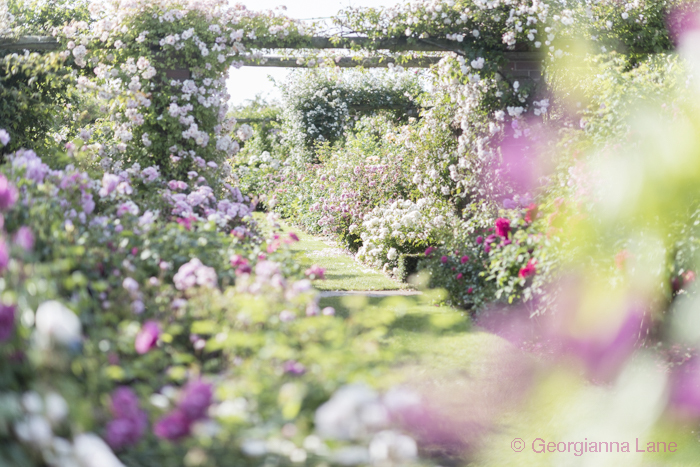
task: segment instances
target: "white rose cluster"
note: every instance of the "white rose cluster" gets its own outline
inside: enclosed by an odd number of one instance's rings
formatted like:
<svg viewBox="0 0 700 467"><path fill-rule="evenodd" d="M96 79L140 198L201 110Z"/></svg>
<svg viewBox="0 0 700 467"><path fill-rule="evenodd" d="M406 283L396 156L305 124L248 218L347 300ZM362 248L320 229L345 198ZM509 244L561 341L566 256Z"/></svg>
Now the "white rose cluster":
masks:
<svg viewBox="0 0 700 467"><path fill-rule="evenodd" d="M0 396L0 403L5 407L16 407L20 415L12 427L17 439L41 457L47 465L59 467L124 467L106 443L99 437L92 433L84 433L74 436L72 441L64 436L69 410L68 403L58 392L50 391L42 395L34 391L27 391L19 397L12 393Z"/></svg>
<svg viewBox="0 0 700 467"><path fill-rule="evenodd" d="M367 214L362 224L360 236L363 242L357 253L356 257L360 260L386 270L395 266L400 251L409 249L414 245L427 241L436 235L438 230L446 228L453 223L454 217L447 209L441 208L435 200L427 198L423 198L414 203L409 200L397 200L387 207L377 207Z"/></svg>
<svg viewBox="0 0 700 467"><path fill-rule="evenodd" d="M404 389L392 389L382 397L372 389L362 384L353 384L341 388L324 404L317 409L314 421L319 438L345 442L349 444L340 447L328 454L334 462L343 465L369 464L374 465L406 465L417 459L418 449L415 440L410 436L391 427L391 413L420 402L418 397Z"/></svg>
<svg viewBox="0 0 700 467"><path fill-rule="evenodd" d="M114 133L114 142L103 149L108 156L120 158L137 153L143 154L142 163L154 156L168 157L152 153L164 147L171 147L171 163L176 164L181 161L188 165L197 157L213 163L219 156L236 154L239 147L232 132L235 121L227 117L229 96L226 90L227 73L235 57L248 51L243 42L255 36L250 29L254 28L258 36L288 37L294 33L303 34L302 25L278 12L257 12L222 2L210 2L167 0L153 2L146 0L121 1L117 0L94 0L89 6L91 22L70 23L60 31L66 45L62 58L72 57L79 66L92 68L95 77L77 76L79 89L92 92L101 102L103 109L110 109L110 119L101 123ZM167 56L166 73L171 79L157 86L153 79L165 70L155 70L162 58L154 55L154 46ZM171 99L165 110L151 106L159 94ZM252 136L251 128L245 124L237 134L242 140ZM175 120L180 127L180 131L161 131L164 124L172 126L168 120ZM156 24L167 24L167 33L155 32ZM267 25L267 31L261 31L260 24ZM164 171L166 166L162 161L158 164Z"/></svg>

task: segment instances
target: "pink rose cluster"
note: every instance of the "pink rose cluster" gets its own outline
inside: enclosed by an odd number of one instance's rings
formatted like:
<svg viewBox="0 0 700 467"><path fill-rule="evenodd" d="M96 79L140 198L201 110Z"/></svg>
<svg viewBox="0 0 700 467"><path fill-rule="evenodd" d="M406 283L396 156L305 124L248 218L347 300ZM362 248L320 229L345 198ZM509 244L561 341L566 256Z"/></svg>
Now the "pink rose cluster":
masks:
<svg viewBox="0 0 700 467"><path fill-rule="evenodd" d="M174 286L179 290L187 290L195 286L201 286L211 288L217 287L217 275L214 268L206 266L197 258L194 258L187 263L183 264L173 278Z"/></svg>

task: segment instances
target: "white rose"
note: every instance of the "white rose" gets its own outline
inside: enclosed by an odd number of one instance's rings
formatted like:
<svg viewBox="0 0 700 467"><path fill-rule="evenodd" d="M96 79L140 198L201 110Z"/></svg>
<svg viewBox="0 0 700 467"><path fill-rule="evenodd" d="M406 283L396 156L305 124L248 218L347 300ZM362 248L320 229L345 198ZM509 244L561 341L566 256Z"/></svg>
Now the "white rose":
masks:
<svg viewBox="0 0 700 467"><path fill-rule="evenodd" d="M53 300L42 303L38 308L36 314L36 328L40 336L48 340L52 339L61 344L68 345L80 341L82 328L80 321L75 313L56 300Z"/></svg>
<svg viewBox="0 0 700 467"><path fill-rule="evenodd" d="M48 446L51 444L53 437L53 433L50 424L43 416L37 415L32 415L15 425L15 432L20 439L26 442L41 446Z"/></svg>
<svg viewBox="0 0 700 467"><path fill-rule="evenodd" d="M45 396L46 414L49 420L54 423L59 423L67 416L69 411L68 406L64 398L59 393L51 392Z"/></svg>
<svg viewBox="0 0 700 467"><path fill-rule="evenodd" d="M74 440L74 451L76 459L81 467L125 467L114 454L106 443L96 435L92 433L86 433L77 436Z"/></svg>

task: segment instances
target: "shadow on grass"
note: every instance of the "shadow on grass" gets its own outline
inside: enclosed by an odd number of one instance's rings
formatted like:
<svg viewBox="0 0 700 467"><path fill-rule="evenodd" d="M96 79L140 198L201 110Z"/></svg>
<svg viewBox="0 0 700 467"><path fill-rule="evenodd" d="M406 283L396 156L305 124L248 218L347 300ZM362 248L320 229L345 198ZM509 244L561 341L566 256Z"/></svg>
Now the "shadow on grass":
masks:
<svg viewBox="0 0 700 467"><path fill-rule="evenodd" d="M420 374L425 370L436 377L453 377L458 374L467 375L479 369L486 351L500 344L500 338L474 329L466 311L439 305L444 298L444 293L437 291L426 291L421 295L381 297L370 297L359 295L325 297L320 300L321 307L331 306L336 309L336 315L345 319L352 319L353 314L361 311L365 313L376 314L386 332L384 342L395 356L394 366L400 372L412 368L421 368ZM382 319L388 313L393 313L393 319Z"/></svg>
<svg viewBox="0 0 700 467"><path fill-rule="evenodd" d="M452 333L461 333L469 331L471 327L470 322L465 312L446 306L432 303L439 297L434 294L429 293L422 295L379 297L370 297L359 295L338 296L321 298L320 307L331 307L335 308L337 316L347 318L356 310L365 309L392 310L397 316L388 327L389 334L402 331L440 335Z"/></svg>

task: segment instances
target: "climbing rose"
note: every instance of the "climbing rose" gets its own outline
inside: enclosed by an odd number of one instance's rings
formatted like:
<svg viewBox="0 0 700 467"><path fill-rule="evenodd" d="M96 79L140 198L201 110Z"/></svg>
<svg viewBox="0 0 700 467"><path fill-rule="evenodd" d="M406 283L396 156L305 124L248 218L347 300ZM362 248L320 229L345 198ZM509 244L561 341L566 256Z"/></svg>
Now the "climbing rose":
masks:
<svg viewBox="0 0 700 467"><path fill-rule="evenodd" d="M143 324L141 331L137 335L135 341L135 349L140 354L145 354L156 345L160 334L160 328L158 323L154 321L148 321Z"/></svg>
<svg viewBox="0 0 700 467"><path fill-rule="evenodd" d="M448 257L443 255L441 258L441 263L446 264L448 261Z"/></svg>
<svg viewBox="0 0 700 467"><path fill-rule="evenodd" d="M435 252L436 248L434 247L428 247L425 251L424 255L426 256L426 257L431 255L434 250Z"/></svg>
<svg viewBox="0 0 700 467"><path fill-rule="evenodd" d="M521 268L519 272L519 277L522 278L526 278L528 277L536 274L536 260L532 259L530 259L525 267Z"/></svg>
<svg viewBox="0 0 700 467"><path fill-rule="evenodd" d="M462 264L464 264L469 261L469 257L465 255L466 256L462 256L460 261L461 261Z"/></svg>
<svg viewBox="0 0 700 467"><path fill-rule="evenodd" d="M506 218L498 218L495 223L496 229L496 233L498 236L507 238L510 232L510 220Z"/></svg>

